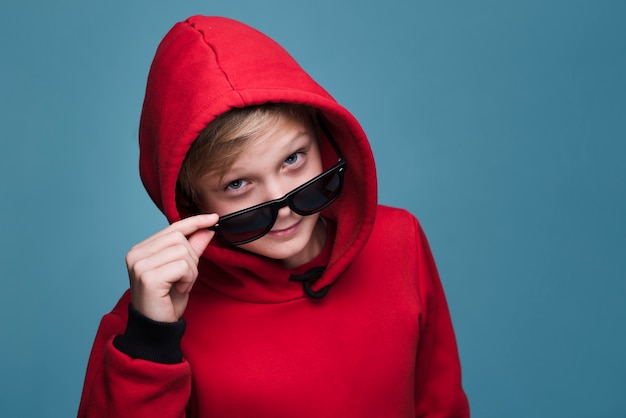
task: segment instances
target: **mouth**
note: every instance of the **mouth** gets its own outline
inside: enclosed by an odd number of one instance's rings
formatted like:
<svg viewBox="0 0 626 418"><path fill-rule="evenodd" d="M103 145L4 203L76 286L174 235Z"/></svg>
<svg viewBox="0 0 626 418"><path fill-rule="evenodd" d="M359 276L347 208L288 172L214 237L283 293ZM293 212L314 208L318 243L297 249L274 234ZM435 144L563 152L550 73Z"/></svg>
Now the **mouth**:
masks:
<svg viewBox="0 0 626 418"><path fill-rule="evenodd" d="M296 232L301 222L300 220L286 228L273 230L268 233L268 235L275 237L283 237L291 235Z"/></svg>

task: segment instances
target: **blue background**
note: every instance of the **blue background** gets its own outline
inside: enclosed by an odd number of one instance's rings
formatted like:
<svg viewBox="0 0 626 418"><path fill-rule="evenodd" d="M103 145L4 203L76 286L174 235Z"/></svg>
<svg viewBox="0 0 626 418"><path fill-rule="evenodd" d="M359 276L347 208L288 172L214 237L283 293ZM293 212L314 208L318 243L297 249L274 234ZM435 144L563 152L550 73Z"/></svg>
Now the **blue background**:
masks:
<svg viewBox="0 0 626 418"><path fill-rule="evenodd" d="M101 315L108 311L127 286L124 256L129 247L166 225L140 185L137 172L137 125L148 68L159 40L174 23L196 13L231 16L258 28L285 46L298 61L361 121L370 138L378 163L381 203L408 208L419 217L429 237L447 293L459 343L465 385L475 417L626 417L626 222L626 1L399 1L231 1L9 1L0 4L0 228L0 412L1 416L62 417L75 415L90 347Z"/></svg>

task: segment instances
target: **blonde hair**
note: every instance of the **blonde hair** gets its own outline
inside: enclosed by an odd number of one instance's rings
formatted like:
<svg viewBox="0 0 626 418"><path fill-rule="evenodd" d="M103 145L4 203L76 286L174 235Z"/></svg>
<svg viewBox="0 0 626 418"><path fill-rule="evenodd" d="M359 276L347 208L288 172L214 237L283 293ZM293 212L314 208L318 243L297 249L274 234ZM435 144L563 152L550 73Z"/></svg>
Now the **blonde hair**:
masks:
<svg viewBox="0 0 626 418"><path fill-rule="evenodd" d="M233 109L220 115L202 130L188 151L180 170L177 183L177 200L179 204L197 214L197 181L204 175L210 172L214 173L222 178L226 175L236 160L245 150L252 139L261 133L269 123L285 116L296 119L302 123L312 127L317 138L318 127L315 109L304 105L284 103L268 103L266 104Z"/></svg>

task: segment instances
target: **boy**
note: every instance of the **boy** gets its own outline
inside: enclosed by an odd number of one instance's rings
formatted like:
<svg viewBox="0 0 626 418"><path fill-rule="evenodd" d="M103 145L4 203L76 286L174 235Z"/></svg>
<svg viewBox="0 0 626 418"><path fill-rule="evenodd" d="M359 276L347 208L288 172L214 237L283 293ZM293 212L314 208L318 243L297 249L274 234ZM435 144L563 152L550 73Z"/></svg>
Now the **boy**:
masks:
<svg viewBox="0 0 626 418"><path fill-rule="evenodd" d="M78 416L167 417L361 417L469 416L468 403L463 391L455 339L443 291L425 237L416 219L405 211L377 205L375 166L366 136L355 119L304 72L280 46L252 28L225 18L196 16L175 25L160 44L149 74L140 127L140 172L147 191L172 224L131 249L126 258L131 287L100 325L88 367Z"/></svg>

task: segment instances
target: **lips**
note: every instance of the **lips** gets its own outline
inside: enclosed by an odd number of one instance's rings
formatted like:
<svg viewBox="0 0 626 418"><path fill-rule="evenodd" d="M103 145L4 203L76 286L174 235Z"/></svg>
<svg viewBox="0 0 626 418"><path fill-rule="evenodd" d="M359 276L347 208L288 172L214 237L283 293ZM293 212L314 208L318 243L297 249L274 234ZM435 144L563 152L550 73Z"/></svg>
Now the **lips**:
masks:
<svg viewBox="0 0 626 418"><path fill-rule="evenodd" d="M295 233L299 226L301 222L300 220L292 225L282 229L274 229L267 234L273 236L278 237L283 237Z"/></svg>

